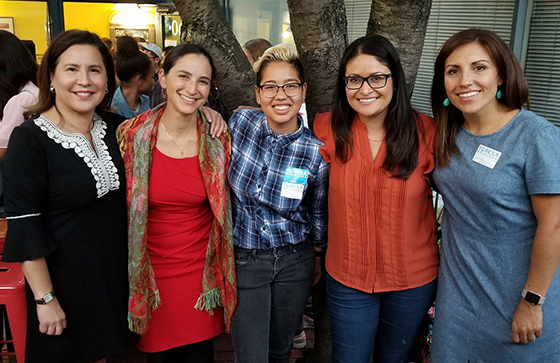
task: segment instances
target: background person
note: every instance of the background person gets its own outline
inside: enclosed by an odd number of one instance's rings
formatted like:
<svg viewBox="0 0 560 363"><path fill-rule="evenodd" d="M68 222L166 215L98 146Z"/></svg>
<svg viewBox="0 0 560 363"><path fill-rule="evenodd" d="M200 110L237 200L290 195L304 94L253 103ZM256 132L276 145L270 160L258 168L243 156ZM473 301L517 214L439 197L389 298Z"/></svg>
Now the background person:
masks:
<svg viewBox="0 0 560 363"><path fill-rule="evenodd" d="M0 160L5 156L9 138L14 128L24 122L24 118L23 113L27 111L27 108L36 103L39 90L36 85L38 65L26 46L13 34L4 30L0 30L0 49L9 50L0 53Z"/></svg>
<svg viewBox="0 0 560 363"><path fill-rule="evenodd" d="M320 278L320 260L314 258L314 250L321 251L326 245L326 205L328 176L327 165L319 153L320 142L303 124L298 115L307 87L303 74L303 67L293 46L282 44L268 49L255 65L256 75L255 95L263 110L241 109L234 113L229 123L232 134L232 161L229 173L229 180L233 193L235 261L238 285L238 304L232 319L232 338L237 363L288 362L294 334L301 319L312 281Z"/></svg>
<svg viewBox="0 0 560 363"><path fill-rule="evenodd" d="M267 40L262 38L255 38L257 39L252 39L246 42L243 46L243 50L248 59L248 60L252 67L260 58L265 51L273 45Z"/></svg>
<svg viewBox="0 0 560 363"><path fill-rule="evenodd" d="M138 45L134 39L128 36L124 36L117 39L117 53L115 62L116 72L117 76L121 82L114 95L111 106L114 112L129 119L134 117L150 109L150 100L148 95L154 84L153 75L153 68L152 64L147 56L138 50Z"/></svg>
<svg viewBox="0 0 560 363"><path fill-rule="evenodd" d="M373 348L374 362L408 362L421 324L434 298L438 268L438 248L435 237L436 225L428 175L434 168L433 145L435 129L432 119L413 110L406 89L405 79L398 53L386 38L377 35L359 38L346 48L339 69L332 113L321 114L316 117L314 126L316 134L325 144L320 150L330 166L329 201L329 246L326 257L327 281L327 292L331 321L333 362L367 363Z"/></svg>
<svg viewBox="0 0 560 363"><path fill-rule="evenodd" d="M560 131L552 123L521 107L527 101L529 90L521 68L510 48L495 33L486 30L470 29L454 34L442 47L435 63L432 93L432 107L440 136L437 142L437 167L433 177L445 201L443 221L442 255L431 358L433 363L477 362L560 362L560 279L557 271L560 255Z"/></svg>
<svg viewBox="0 0 560 363"><path fill-rule="evenodd" d="M128 275L127 270L125 175L113 128L101 118L102 110L108 107L115 88L113 61L108 49L95 34L72 29L57 36L45 53L38 73L39 103L30 110L33 116L13 131L2 169L8 225L7 237L2 259L7 262L20 262L26 278L28 320L26 362L92 362L126 352L135 342L135 336L128 330L127 319Z"/></svg>
<svg viewBox="0 0 560 363"><path fill-rule="evenodd" d="M119 139L127 171L128 200L130 211L129 243L130 249L129 261L131 285L129 318L132 330L142 334L138 348L147 353L148 363L170 362L213 363L213 338L228 328L236 302L236 292L232 237L230 196L226 178L230 158L231 146L228 132L217 139L210 137L210 126L199 109L207 100L215 73L210 55L200 46L193 44L182 44L173 49L166 59L160 79L162 86L167 92L167 103L122 124L119 129Z"/></svg>

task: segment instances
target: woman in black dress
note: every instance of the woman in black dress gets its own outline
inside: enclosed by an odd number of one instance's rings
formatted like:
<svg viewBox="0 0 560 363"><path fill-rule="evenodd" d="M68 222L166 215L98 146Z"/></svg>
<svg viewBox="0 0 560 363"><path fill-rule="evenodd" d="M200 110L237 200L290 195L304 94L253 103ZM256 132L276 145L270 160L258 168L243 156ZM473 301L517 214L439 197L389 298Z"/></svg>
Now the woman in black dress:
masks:
<svg viewBox="0 0 560 363"><path fill-rule="evenodd" d="M127 306L128 294L126 230L127 226L124 168L118 149L113 125L104 121L102 110L108 108L115 89L114 67L110 53L97 35L85 31L71 30L58 35L45 54L38 73L39 101L30 111L31 117L13 131L2 167L8 227L3 261L20 262L27 282L28 318L26 362L103 362L106 357L122 354L135 343L136 338L127 328Z"/></svg>

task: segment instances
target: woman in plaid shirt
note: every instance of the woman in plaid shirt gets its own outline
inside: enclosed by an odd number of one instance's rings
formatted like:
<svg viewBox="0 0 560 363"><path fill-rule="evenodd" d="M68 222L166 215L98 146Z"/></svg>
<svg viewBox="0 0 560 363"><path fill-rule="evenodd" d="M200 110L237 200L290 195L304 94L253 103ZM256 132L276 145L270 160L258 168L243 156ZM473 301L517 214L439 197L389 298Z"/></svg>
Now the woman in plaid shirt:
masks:
<svg viewBox="0 0 560 363"><path fill-rule="evenodd" d="M298 112L304 100L307 86L304 81L302 65L293 46L281 44L268 49L254 66L257 77L255 93L262 110L241 109L232 116L229 124L232 136L232 159L229 171L229 180L233 193L235 261L238 285L238 305L232 319L232 335L237 363L288 362L294 335L303 312L311 283L320 278L320 256L326 245L328 167L318 149L323 144L303 124Z"/></svg>

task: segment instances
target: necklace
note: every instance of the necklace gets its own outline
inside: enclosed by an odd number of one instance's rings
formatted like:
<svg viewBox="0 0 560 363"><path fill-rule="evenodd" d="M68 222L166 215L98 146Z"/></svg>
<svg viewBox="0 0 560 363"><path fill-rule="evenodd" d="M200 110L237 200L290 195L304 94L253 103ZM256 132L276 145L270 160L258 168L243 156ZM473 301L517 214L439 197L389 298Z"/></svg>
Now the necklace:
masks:
<svg viewBox="0 0 560 363"><path fill-rule="evenodd" d="M175 142L168 132L163 122L160 122L165 133L170 140L180 151L180 155L183 156L184 154L184 149L194 140L194 136L189 139L185 146L181 147Z"/></svg>
<svg viewBox="0 0 560 363"><path fill-rule="evenodd" d="M374 142L380 142L384 139L384 135L381 139L373 139L369 138L369 137L368 135L368 140Z"/></svg>

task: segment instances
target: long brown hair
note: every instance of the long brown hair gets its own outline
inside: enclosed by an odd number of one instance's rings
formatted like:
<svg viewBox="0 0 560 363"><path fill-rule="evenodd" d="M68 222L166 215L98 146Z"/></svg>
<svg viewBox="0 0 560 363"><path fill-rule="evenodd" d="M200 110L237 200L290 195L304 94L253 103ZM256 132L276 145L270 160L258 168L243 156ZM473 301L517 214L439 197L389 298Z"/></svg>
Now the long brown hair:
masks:
<svg viewBox="0 0 560 363"><path fill-rule="evenodd" d="M352 126L356 112L350 105L347 99L344 80L347 64L356 57L362 54L374 56L378 61L388 67L392 75L394 91L384 123L386 131L386 155L382 168L392 173L394 177L406 180L417 168L419 143L418 130L423 134L418 113L412 107L406 88L404 73L398 53L390 41L379 35L369 35L356 40L347 47L343 54L338 73L336 90L333 103L332 120L332 128L335 140L335 152L337 159L344 163L349 161L353 153Z"/></svg>
<svg viewBox="0 0 560 363"><path fill-rule="evenodd" d="M495 65L502 82L501 88L502 97L497 101L511 109L519 109L528 101L529 89L521 67L512 51L500 37L492 31L480 29L468 29L455 34L444 43L435 62L431 95L432 109L438 132L438 137L436 143L436 160L439 167L443 167L449 163L451 156L456 150L456 140L457 134L464 121L463 113L451 104L445 108L443 101L447 97L444 83L445 61L457 48L475 42L479 44L487 51Z"/></svg>
<svg viewBox="0 0 560 363"><path fill-rule="evenodd" d="M56 95L50 91L50 76L54 73L62 54L70 47L76 45L90 45L96 48L100 53L102 57L106 72L107 80L107 92L101 102L96 108L96 112L101 113L109 109L116 87L115 71L112 57L107 47L96 34L87 31L77 30L70 30L59 34L48 48L41 62L38 73L37 84L39 91L38 101L36 105L29 109L24 115L26 117L36 113L41 113L46 111L55 105Z"/></svg>

